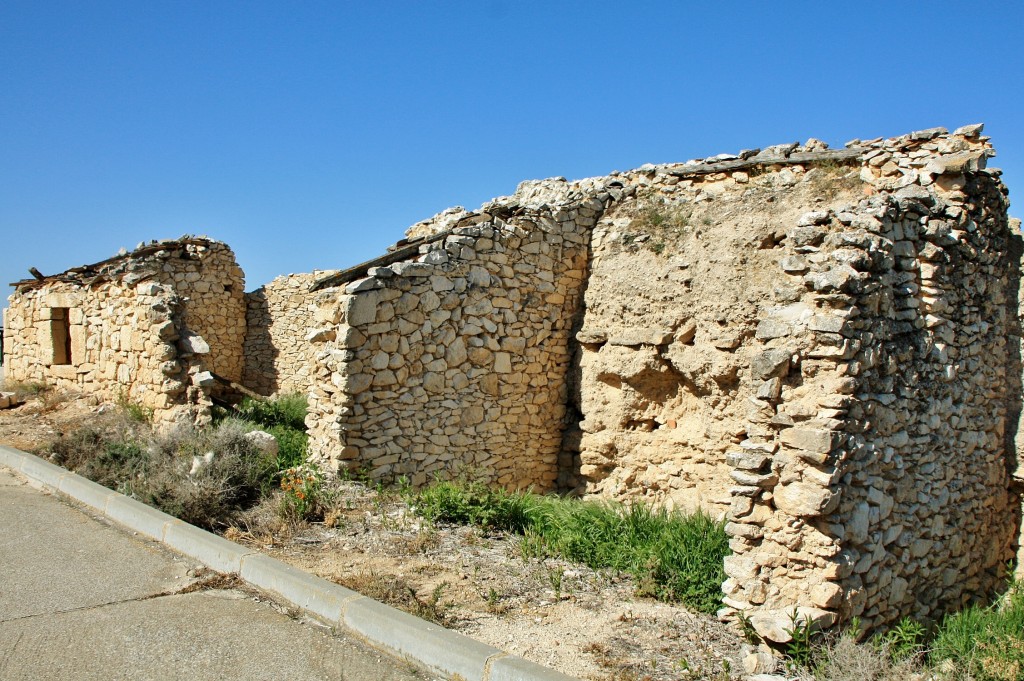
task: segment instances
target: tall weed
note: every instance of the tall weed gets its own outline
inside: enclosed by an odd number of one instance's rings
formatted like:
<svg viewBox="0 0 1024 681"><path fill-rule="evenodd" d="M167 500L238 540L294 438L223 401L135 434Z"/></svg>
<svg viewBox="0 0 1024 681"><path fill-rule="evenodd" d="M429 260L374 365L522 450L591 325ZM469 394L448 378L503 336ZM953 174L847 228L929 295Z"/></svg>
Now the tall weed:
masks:
<svg viewBox="0 0 1024 681"><path fill-rule="evenodd" d="M277 470L276 461L263 453L244 437L248 429L240 422L224 421L213 428L202 430L190 427L180 427L165 435L155 436L124 415L119 420L86 426L60 437L39 452L55 462L110 488L118 490L190 523L209 528L219 527L230 521L234 514L256 502L272 488Z"/></svg>
<svg viewBox="0 0 1024 681"><path fill-rule="evenodd" d="M237 417L266 427L283 426L302 431L306 431L305 420L308 410L308 401L303 395L293 394L263 401L246 398L237 409Z"/></svg>

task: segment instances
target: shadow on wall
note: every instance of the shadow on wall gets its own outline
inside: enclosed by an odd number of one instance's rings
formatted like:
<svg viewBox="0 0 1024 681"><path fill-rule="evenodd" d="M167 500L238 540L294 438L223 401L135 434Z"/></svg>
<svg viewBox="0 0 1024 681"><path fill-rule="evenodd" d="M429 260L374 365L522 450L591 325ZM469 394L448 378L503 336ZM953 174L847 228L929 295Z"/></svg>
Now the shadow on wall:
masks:
<svg viewBox="0 0 1024 681"><path fill-rule="evenodd" d="M1008 350L1007 383L1007 409L1005 438L1006 462L1010 483L1010 502L1013 515L1013 534L1014 540L1013 553L1016 557L1015 575L1019 579L1024 579L1024 544L1022 534L1024 530L1024 468L1022 464L1022 441L1018 446L1018 439L1021 435L1021 418L1024 407L1022 392L1022 371L1023 367L1021 354L1022 342L1011 343ZM1019 296L1021 267L1007 267L1008 288L1007 303L1007 316L1012 325L1010 336L1019 340L1022 336L1021 312ZM1011 220L1010 226L1013 233L1008 245L1008 264L1024 263L1024 241Z"/></svg>
<svg viewBox="0 0 1024 681"><path fill-rule="evenodd" d="M245 362L242 384L261 395L268 396L278 391L280 387L275 367L279 352L273 341L270 329L271 314L265 286L245 294L246 304L246 333L244 341L244 350Z"/></svg>
<svg viewBox="0 0 1024 681"><path fill-rule="evenodd" d="M580 303L571 325L568 339L569 351L569 365L566 372L566 407L562 437L562 446L558 458L558 473L556 485L557 492L580 496L585 490L586 485L581 473L581 445L583 433L581 426L583 419L581 386L583 378L581 363L583 347L576 337L583 327L587 311L587 293L591 280L591 267L593 256L593 240L587 240L586 266L579 296Z"/></svg>

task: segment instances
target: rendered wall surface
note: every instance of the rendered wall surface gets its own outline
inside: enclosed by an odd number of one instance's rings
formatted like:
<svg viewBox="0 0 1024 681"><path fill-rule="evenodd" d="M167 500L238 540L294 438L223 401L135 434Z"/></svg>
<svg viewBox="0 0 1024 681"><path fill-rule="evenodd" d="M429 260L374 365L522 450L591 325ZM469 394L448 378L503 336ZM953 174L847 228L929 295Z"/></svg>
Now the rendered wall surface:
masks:
<svg viewBox="0 0 1024 681"><path fill-rule="evenodd" d="M726 454L746 437L746 412L761 383L746 369L759 349L758 326L765 311L800 295L777 264L784 250L785 227L813 206L835 205L855 199L862 188L857 166L839 165L823 170L791 164L751 174L748 169L681 178L662 168L628 175L637 192L612 206L595 226L582 329L576 335L579 346L573 405L579 417L578 429L567 430L566 447L579 453L564 485L586 494L627 500L641 498L691 511L699 508L718 516L730 508L732 480Z"/></svg>

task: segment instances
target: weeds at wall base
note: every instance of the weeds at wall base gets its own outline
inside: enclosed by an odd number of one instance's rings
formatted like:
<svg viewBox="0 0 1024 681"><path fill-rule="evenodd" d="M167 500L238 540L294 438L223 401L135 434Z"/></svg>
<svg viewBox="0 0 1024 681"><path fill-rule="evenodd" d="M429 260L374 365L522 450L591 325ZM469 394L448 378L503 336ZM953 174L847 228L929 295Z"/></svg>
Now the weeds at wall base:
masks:
<svg viewBox="0 0 1024 681"><path fill-rule="evenodd" d="M37 453L94 481L142 501L190 523L213 530L228 525L238 513L277 493L277 487L285 487L279 515L291 522L320 518L328 502L319 471L304 464L306 434L291 427L298 421L299 400L291 399L280 409L272 400L264 412L279 415L284 424L265 419L267 430L276 431L279 448L276 458L257 447L246 435L260 425L225 417L209 428L180 427L165 433L153 433L150 422L152 412L121 397L118 410L111 410L89 424L61 435L38 449ZM296 481L296 458L303 467L300 482ZM292 476L282 485L284 474L290 470Z"/></svg>
<svg viewBox="0 0 1024 681"><path fill-rule="evenodd" d="M974 606L947 616L929 632L923 625L908 618L901 621L887 632L860 643L856 626L837 636L812 638L804 627L793 626L794 641L787 646L789 671L802 681L907 681L911 679L942 681L1019 681L1024 678L1024 583L1012 581L1001 601L988 606Z"/></svg>
<svg viewBox="0 0 1024 681"><path fill-rule="evenodd" d="M478 483L436 481L425 489L409 495L409 502L416 512L431 522L448 522L475 525L485 529L511 532L522 536L520 547L524 557L559 557L582 563L594 569L607 568L631 574L637 579L639 594L667 601L677 601L703 612L715 612L721 605L720 584L724 581L723 560L729 549L723 525L700 513L688 516L635 504L629 507L538 495L528 492L511 493ZM558 575L549 575L553 590L560 592L560 582Z"/></svg>

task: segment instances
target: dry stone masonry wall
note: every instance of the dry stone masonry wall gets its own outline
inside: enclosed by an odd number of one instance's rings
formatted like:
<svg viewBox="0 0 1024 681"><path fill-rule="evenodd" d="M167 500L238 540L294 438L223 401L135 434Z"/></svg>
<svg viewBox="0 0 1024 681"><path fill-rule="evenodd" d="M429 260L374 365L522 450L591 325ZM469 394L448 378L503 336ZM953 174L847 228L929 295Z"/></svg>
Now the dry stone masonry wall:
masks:
<svg viewBox="0 0 1024 681"><path fill-rule="evenodd" d="M749 612L762 635L786 641L792 609L823 626L858 616L869 631L907 616L928 618L993 595L1017 538L1008 472L1012 435L1020 410L1020 358L1016 314L1020 237L1008 230L1006 192L995 173L984 168L991 149L974 126L950 135L939 129L867 144L861 176L870 196L844 208L810 211L789 226L780 266L800 295L768 312L755 333L763 349L749 366L759 392L750 405L746 438L729 457L735 483L729 527L734 554L727 559L726 603Z"/></svg>
<svg viewBox="0 0 1024 681"><path fill-rule="evenodd" d="M242 362L241 342L244 325L243 279L230 248L219 242L198 237L149 244L100 264L76 269L38 281L20 282L5 311L4 328L5 375L8 381L39 381L113 400L127 400L153 410L157 423L207 420L214 381L211 370L239 379Z"/></svg>
<svg viewBox="0 0 1024 681"><path fill-rule="evenodd" d="M362 467L375 477L409 476L415 484L424 484L434 472L449 476L461 470L508 487L550 489L556 484L565 410L570 331L579 307L586 266L589 230L611 197L610 191L569 191L555 210L532 195L549 193L545 184L523 186L515 198L497 201L463 218L415 258L369 269L366 276L338 289L322 290L320 318L326 324L310 336L319 345L317 356L319 382L311 397L311 449L332 467ZM565 182L557 183L554 191L566 192Z"/></svg>
<svg viewBox="0 0 1024 681"><path fill-rule="evenodd" d="M246 295L246 333L244 345L245 364L242 384L261 395L290 394L307 394L313 387L312 341L308 336L313 325L312 316L317 309L310 288L317 281L335 271L315 271L311 273L283 275Z"/></svg>
<svg viewBox="0 0 1024 681"><path fill-rule="evenodd" d="M758 631L775 640L786 640L793 610L822 627L858 616L869 629L909 616L928 618L994 593L1018 535L1008 458L1020 407L1020 353L1016 309L1019 238L1007 226L1005 188L985 164L992 151L977 125L951 133L939 128L889 140L857 141L835 152L816 140L674 165L654 166L578 183L535 182L475 213L455 208L410 229L409 236L430 240L418 257L370 271L326 302L321 359L314 448L325 458L368 467L374 475L411 474L419 484L429 473L476 466L486 478L513 487L531 484L620 499L641 498L725 514L734 554L727 561L726 603L751 614ZM503 370L528 373L532 361L511 351L499 367L490 354L468 355L471 348L505 348L506 329L490 307L540 271L557 284L559 266L571 268L573 288L544 289L563 305L552 331L569 330L570 365L548 347L536 374L558 382L550 393L513 389ZM499 237L531 193L558 225L583 197L597 198L587 223L545 232L576 236L585 247L568 262L533 259L544 239L529 225L517 244ZM562 420L562 448L537 456L536 445L556 432ZM521 420L531 400L553 408L550 419ZM526 309L515 305L510 312L520 324ZM524 258L527 270L504 258Z"/></svg>

